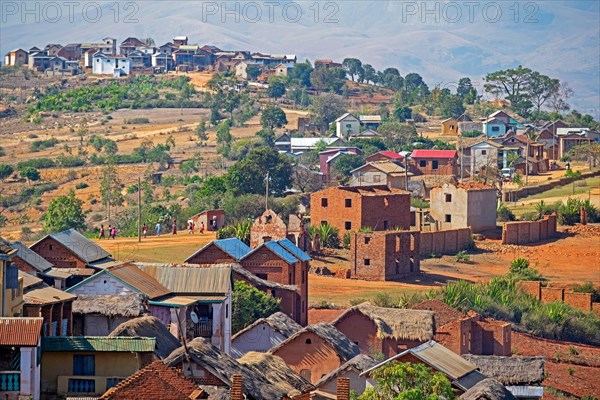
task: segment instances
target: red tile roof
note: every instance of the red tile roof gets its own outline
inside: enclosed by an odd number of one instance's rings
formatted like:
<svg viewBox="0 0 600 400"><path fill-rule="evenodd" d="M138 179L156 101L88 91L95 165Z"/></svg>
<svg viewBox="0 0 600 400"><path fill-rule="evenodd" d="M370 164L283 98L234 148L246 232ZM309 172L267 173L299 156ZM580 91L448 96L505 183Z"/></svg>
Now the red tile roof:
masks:
<svg viewBox="0 0 600 400"><path fill-rule="evenodd" d="M404 158L403 156L395 152L391 151L381 151L377 154L380 154L389 158L393 159L397 159L399 160Z"/></svg>
<svg viewBox="0 0 600 400"><path fill-rule="evenodd" d="M108 390L99 400L129 400L133 399L156 400L191 400L205 398L204 391L200 389L192 382L186 378L182 372L174 368L168 367L160 360L154 362L127 378L116 386Z"/></svg>
<svg viewBox="0 0 600 400"><path fill-rule="evenodd" d="M420 158L449 159L454 158L458 152L455 150L415 150L411 153L410 157L414 159L415 158Z"/></svg>
<svg viewBox="0 0 600 400"><path fill-rule="evenodd" d="M5 317L0 319L0 346L37 346L40 339L42 326L43 322L43 318L39 317L32 318L16 317Z"/></svg>

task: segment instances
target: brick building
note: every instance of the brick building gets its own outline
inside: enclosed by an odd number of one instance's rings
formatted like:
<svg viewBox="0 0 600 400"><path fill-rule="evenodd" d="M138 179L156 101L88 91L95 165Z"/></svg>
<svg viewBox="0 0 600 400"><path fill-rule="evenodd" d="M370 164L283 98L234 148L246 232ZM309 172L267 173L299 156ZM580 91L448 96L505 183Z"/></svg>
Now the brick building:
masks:
<svg viewBox="0 0 600 400"><path fill-rule="evenodd" d="M300 288L301 302L297 304L295 314L301 316L297 322L304 326L307 324L308 316L308 273L310 257L287 239L276 241L271 241L265 242L250 252L239 261L242 267L246 269L258 277L262 279L285 285L294 285Z"/></svg>
<svg viewBox="0 0 600 400"><path fill-rule="evenodd" d="M420 273L420 233L413 231L386 231L382 232L351 232L350 250L351 260L351 274L353 278L388 281L401 279L407 276Z"/></svg>
<svg viewBox="0 0 600 400"><path fill-rule="evenodd" d="M405 158L401 155L393 151L380 151L369 156L365 158L365 163L374 162L400 162Z"/></svg>
<svg viewBox="0 0 600 400"><path fill-rule="evenodd" d="M496 188L492 187L476 182L468 182L456 184L445 184L440 187L432 189L430 193L430 215L433 219L437 228L442 230L447 229L465 228L470 227L474 233L496 228L497 192Z"/></svg>
<svg viewBox="0 0 600 400"><path fill-rule="evenodd" d="M17 265L20 271L41 277L52 269L53 265L45 259L22 243L18 241L11 243L11 247L17 250L11 261Z"/></svg>
<svg viewBox="0 0 600 400"><path fill-rule="evenodd" d="M107 267L114 264L114 261L109 253L93 242L82 235L74 229L70 229L61 232L49 234L29 247L29 248L52 264L59 270L67 272L66 285L68 287L80 281L84 278L93 275L96 271Z"/></svg>
<svg viewBox="0 0 600 400"><path fill-rule="evenodd" d="M413 172L417 175L457 175L458 173L457 161L458 159L456 150L414 150L410 156L414 163L413 166Z"/></svg>
<svg viewBox="0 0 600 400"><path fill-rule="evenodd" d="M434 313L430 311L401 309L377 307L367 303L363 303L348 309L331 323L351 341L358 344L361 354L381 353L386 357L390 357L433 338L435 331Z"/></svg>
<svg viewBox="0 0 600 400"><path fill-rule="evenodd" d="M195 264L208 264L235 263L252 251L252 249L243 242L237 238L229 238L225 239L215 240L209 243L200 249L185 260L186 263Z"/></svg>
<svg viewBox="0 0 600 400"><path fill-rule="evenodd" d="M284 239L288 239L303 251L310 251L310 240L308 232L308 224L305 224L302 215L298 215L290 214L288 225L286 225L281 215L270 209L264 212L260 217L256 218L251 227L250 240L250 246L254 248L267 241L278 241Z"/></svg>
<svg viewBox="0 0 600 400"><path fill-rule="evenodd" d="M359 347L333 326L327 323L318 323L304 328L270 350L268 353L281 357L290 368L302 377L313 384L326 374L336 369L354 357L359 354Z"/></svg>
<svg viewBox="0 0 600 400"><path fill-rule="evenodd" d="M191 217L188 219L193 221L197 230L203 222L206 231L216 231L221 228L225 225L225 214L224 210L207 210ZM212 226L212 221L216 219L216 224L217 228L215 230Z"/></svg>
<svg viewBox="0 0 600 400"><path fill-rule="evenodd" d="M316 225L327 223L339 229L340 239L348 231L357 231L363 227L369 227L376 231L387 230L393 228L410 229L410 193L406 191L382 185L383 186L361 186L347 187L341 186L328 188L311 194L311 224Z"/></svg>

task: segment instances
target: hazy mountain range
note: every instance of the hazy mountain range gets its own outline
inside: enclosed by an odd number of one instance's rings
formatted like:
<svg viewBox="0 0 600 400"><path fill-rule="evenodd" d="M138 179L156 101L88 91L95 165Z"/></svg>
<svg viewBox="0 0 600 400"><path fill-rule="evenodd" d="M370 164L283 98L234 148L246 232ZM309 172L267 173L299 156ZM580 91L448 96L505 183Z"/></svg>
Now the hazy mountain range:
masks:
<svg viewBox="0 0 600 400"><path fill-rule="evenodd" d="M178 35L188 35L191 43L213 44L223 49L245 49L275 54L297 54L299 59L330 58L341 61L344 57L355 57L380 69L390 66L398 67L402 75L412 72L419 72L430 86L438 83L451 86L462 76L469 76L477 84L486 73L521 64L567 82L576 92L571 104L581 112L600 117L600 1L474 2L427 2L424 8L422 1L376 1L296 2L267 0L255 2L164 1L112 2L82 2L72 6L59 2L1 2L0 49L3 54L14 48L42 47L46 44L93 41L109 36L117 38L119 42L129 36L154 38L158 46Z"/></svg>

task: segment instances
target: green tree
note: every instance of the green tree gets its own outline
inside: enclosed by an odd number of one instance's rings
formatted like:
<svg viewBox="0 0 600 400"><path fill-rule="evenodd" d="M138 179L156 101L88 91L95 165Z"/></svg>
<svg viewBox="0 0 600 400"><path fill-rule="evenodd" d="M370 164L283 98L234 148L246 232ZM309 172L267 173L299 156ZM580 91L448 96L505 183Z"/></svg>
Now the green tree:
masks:
<svg viewBox="0 0 600 400"><path fill-rule="evenodd" d="M457 88L457 96L458 96L463 99L468 95L470 91L473 86L470 78L466 77L464 77L459 80Z"/></svg>
<svg viewBox="0 0 600 400"><path fill-rule="evenodd" d="M249 79L253 81L261 74L261 69L258 67L253 65L246 67L246 73Z"/></svg>
<svg viewBox="0 0 600 400"><path fill-rule="evenodd" d="M285 94L286 90L285 84L280 81L275 80L277 81L270 82L267 91L268 96L272 98L279 98L281 97Z"/></svg>
<svg viewBox="0 0 600 400"><path fill-rule="evenodd" d="M364 159L360 155L350 154L344 154L336 158L333 164L333 168L335 172L339 174L343 178L347 178L351 176L351 171L359 167L364 164Z"/></svg>
<svg viewBox="0 0 600 400"><path fill-rule="evenodd" d="M381 85L392 90L399 90L405 83L405 78L402 78L397 68L390 67L385 69L382 73L380 80Z"/></svg>
<svg viewBox="0 0 600 400"><path fill-rule="evenodd" d="M13 166L8 164L0 164L0 181L3 181L11 175L13 174L14 170Z"/></svg>
<svg viewBox="0 0 600 400"><path fill-rule="evenodd" d="M200 161L198 158L194 157L194 158L183 161L180 165L180 169L182 173L183 173L185 177L189 177L191 174L199 172L200 168Z"/></svg>
<svg viewBox="0 0 600 400"><path fill-rule="evenodd" d="M411 119L412 117L412 112L411 108L406 106L398 105L395 109L393 114L396 119L401 122L405 122L407 119Z"/></svg>
<svg viewBox="0 0 600 400"><path fill-rule="evenodd" d="M85 229L85 215L82 208L83 202L75 197L75 191L71 189L68 195L62 195L52 200L49 205L48 210L42 215L41 219L44 224L44 229L48 232L57 232L72 228L77 229Z"/></svg>
<svg viewBox="0 0 600 400"><path fill-rule="evenodd" d="M217 150L218 153L226 157L228 157L231 149L231 145L233 138L230 132L230 127L228 122L224 120L218 127L216 132Z"/></svg>
<svg viewBox="0 0 600 400"><path fill-rule="evenodd" d="M283 127L288 122L286 116L285 112L279 107L275 106L269 106L263 110L261 117L261 123L264 129L265 128L271 129Z"/></svg>
<svg viewBox="0 0 600 400"><path fill-rule="evenodd" d="M485 83L484 88L486 92L499 96L504 95L505 98L510 101L513 109L519 114L525 116L527 115L532 105L529 99L529 91L530 77L533 71L529 68L525 68L520 65L515 69L502 70L487 74L484 79Z"/></svg>
<svg viewBox="0 0 600 400"><path fill-rule="evenodd" d="M208 136L206 130L206 125L205 121L202 120L198 125L196 129L196 134L201 141L206 141L208 140Z"/></svg>
<svg viewBox="0 0 600 400"><path fill-rule="evenodd" d="M457 118L465 112L465 108L463 104L463 99L459 96L454 96L450 95L442 100L440 108L443 118Z"/></svg>
<svg viewBox="0 0 600 400"><path fill-rule="evenodd" d="M542 107L553 95L559 91L560 87L560 81L534 71L530 74L528 82L528 96L536 111L538 115Z"/></svg>
<svg viewBox="0 0 600 400"><path fill-rule="evenodd" d="M414 126L405 124L395 121L389 121L384 123L379 127L378 132L383 140L383 141L388 149L392 149L398 151L404 146L410 143L412 140L416 138L416 130Z"/></svg>
<svg viewBox="0 0 600 400"><path fill-rule="evenodd" d="M211 196L218 195L222 196L227 190L227 182L225 177L221 176L209 176L203 183L201 187L198 191L198 195L201 197L206 197Z"/></svg>
<svg viewBox="0 0 600 400"><path fill-rule="evenodd" d="M318 125L326 125L332 122L346 112L346 104L342 98L333 94L327 94L313 98L311 110L311 119Z"/></svg>
<svg viewBox="0 0 600 400"><path fill-rule="evenodd" d="M364 71L362 66L362 62L358 59L354 58L347 58L343 60L342 65L347 74L351 77L352 81L356 80L355 79L355 76L359 74L362 69L364 74Z"/></svg>
<svg viewBox="0 0 600 400"><path fill-rule="evenodd" d="M30 185L32 181L37 181L41 179L41 176L39 170L33 167L23 167L19 172L20 176L27 179L28 185Z"/></svg>
<svg viewBox="0 0 600 400"><path fill-rule="evenodd" d="M100 182L100 190L102 202L106 206L119 206L123 204L124 198L121 191L124 186L119 177L117 168L112 164L109 163L103 168L102 175Z"/></svg>
<svg viewBox="0 0 600 400"><path fill-rule="evenodd" d="M310 62L307 61L303 63L297 63L294 68L291 69L288 73L288 78L290 82L294 82L299 85L305 87L311 87L311 75L313 71L313 67L311 66Z"/></svg>
<svg viewBox="0 0 600 400"><path fill-rule="evenodd" d="M118 147L115 141L108 139L104 142L103 148L105 153L109 155L115 155L118 151Z"/></svg>
<svg viewBox="0 0 600 400"><path fill-rule="evenodd" d="M268 146L274 146L275 140L275 133L272 129L268 128L264 128L259 131L255 134L261 139L262 142Z"/></svg>
<svg viewBox="0 0 600 400"><path fill-rule="evenodd" d="M292 165L289 157L279 153L276 149L264 146L260 146L251 150L243 159L235 163L229 170L227 174L227 184L229 191L235 194L265 194L266 174L269 173L269 191L277 196L281 195L286 189L292 187Z"/></svg>
<svg viewBox="0 0 600 400"><path fill-rule="evenodd" d="M341 68L318 68L311 73L311 81L312 87L319 91L325 91L335 93L340 93L346 78L346 72Z"/></svg>
<svg viewBox="0 0 600 400"><path fill-rule="evenodd" d="M235 281L232 299L232 333L236 333L255 322L258 319L267 317L280 310L280 300L269 295L242 281Z"/></svg>
<svg viewBox="0 0 600 400"><path fill-rule="evenodd" d="M376 381L375 387L369 388L357 399L364 400L450 400L456 398L450 382L443 373L437 372L433 373L432 369L423 364L417 363L399 363L389 362L374 370L370 374Z"/></svg>
<svg viewBox="0 0 600 400"><path fill-rule="evenodd" d="M363 67L364 74L364 78L367 83L371 82L375 84L376 74L376 70L369 64L365 64Z"/></svg>

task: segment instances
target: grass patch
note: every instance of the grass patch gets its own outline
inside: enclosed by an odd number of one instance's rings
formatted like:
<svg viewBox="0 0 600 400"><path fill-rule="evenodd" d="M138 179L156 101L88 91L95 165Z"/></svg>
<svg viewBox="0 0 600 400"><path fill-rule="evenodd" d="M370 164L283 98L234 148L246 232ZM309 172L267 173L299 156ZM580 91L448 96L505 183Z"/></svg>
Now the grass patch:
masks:
<svg viewBox="0 0 600 400"><path fill-rule="evenodd" d="M552 197L566 197L575 194L575 195L580 194L586 193L592 189L600 187L600 177L594 177L579 181L575 181L575 188L573 193L573 183L557 187L550 190L527 197L519 200L522 201L540 199ZM585 182L585 186L581 186L581 182Z"/></svg>

